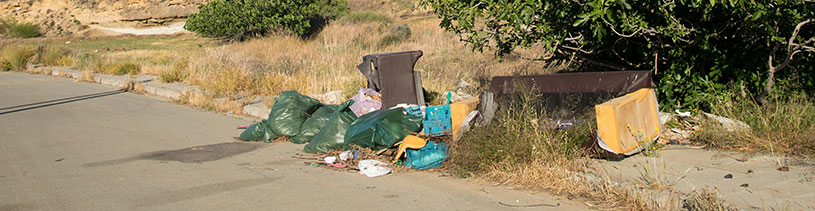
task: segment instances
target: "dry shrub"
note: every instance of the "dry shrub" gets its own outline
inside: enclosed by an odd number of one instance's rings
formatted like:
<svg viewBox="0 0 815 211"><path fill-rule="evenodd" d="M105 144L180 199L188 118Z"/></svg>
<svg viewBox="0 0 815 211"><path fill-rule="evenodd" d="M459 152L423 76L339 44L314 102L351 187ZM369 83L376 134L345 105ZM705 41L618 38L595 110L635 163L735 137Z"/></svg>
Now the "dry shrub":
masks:
<svg viewBox="0 0 815 211"><path fill-rule="evenodd" d="M807 95L795 95L785 98L777 98L764 105L756 102L749 96L740 96L731 92L719 95L724 96L713 103L713 113L733 119L744 121L751 129L733 130L728 130L715 121L707 121L703 123L702 129L692 141L707 144L711 147L737 151L752 152L766 152L776 154L815 157L815 105Z"/></svg>
<svg viewBox="0 0 815 211"><path fill-rule="evenodd" d="M174 63L172 69L161 71L159 74L159 78L161 82L167 83L178 82L186 80L190 73L188 69L188 62L184 61L181 61Z"/></svg>
<svg viewBox="0 0 815 211"><path fill-rule="evenodd" d="M2 49L0 57L0 61L1 61L9 66L11 70L21 71L24 70L29 62L36 53L35 49L31 47L27 46L7 46Z"/></svg>
<svg viewBox="0 0 815 211"><path fill-rule="evenodd" d="M628 210L644 210L654 209L659 206L652 200L643 199L636 189L622 187L597 174L591 167L588 159L580 148L585 141L595 141L592 137L594 125L592 120L565 130L541 129L541 121L547 121L551 119L546 112L541 110L542 105L539 96L528 93L523 93L517 96L512 96L501 109L497 118L490 124L465 134L461 140L452 144L450 162L454 171L461 177L473 176L490 181L525 189L544 190L571 198L578 198L595 203L598 208L616 208ZM589 117L594 115L587 114L581 117Z"/></svg>
<svg viewBox="0 0 815 211"><path fill-rule="evenodd" d="M732 211L738 210L728 204L717 196L716 192L712 192L707 190L703 190L699 191L695 191L686 199L682 201L682 210L697 210L720 211Z"/></svg>

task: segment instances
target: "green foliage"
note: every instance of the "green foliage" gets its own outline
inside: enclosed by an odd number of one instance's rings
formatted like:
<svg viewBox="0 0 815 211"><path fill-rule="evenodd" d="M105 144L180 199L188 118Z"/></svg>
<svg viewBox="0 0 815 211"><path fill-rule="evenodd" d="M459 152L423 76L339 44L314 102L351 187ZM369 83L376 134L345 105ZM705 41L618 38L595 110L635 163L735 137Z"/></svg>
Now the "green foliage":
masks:
<svg viewBox="0 0 815 211"><path fill-rule="evenodd" d="M383 47L399 43L403 41L404 40L409 38L411 34L411 30L409 26L405 24L398 24L388 27L390 28L390 32L381 39L379 45Z"/></svg>
<svg viewBox="0 0 815 211"><path fill-rule="evenodd" d="M787 43L798 23L815 18L815 2L801 0L781 1L762 0L756 1L739 0L717 1L689 0L669 1L583 0L528 1L504 1L426 0L422 3L433 7L442 19L440 25L447 30L461 34L463 39L471 44L474 50L494 50L499 57L511 53L516 48L544 47L551 53L537 58L543 60L556 60L576 58L582 70L652 70L655 76L662 108L710 108L711 93L724 88L730 82L742 82L750 93L758 93L766 82L769 58L775 54L774 64L779 64L787 54ZM795 55L788 67L776 74L779 85L815 93L814 57L812 53L802 52ZM815 22L803 27L795 41L801 43L815 39Z"/></svg>
<svg viewBox="0 0 815 211"><path fill-rule="evenodd" d="M135 75L139 74L141 68L139 64L133 63L127 62L129 63L124 63L115 65L112 70L111 73L115 75L125 75L123 74Z"/></svg>
<svg viewBox="0 0 815 211"><path fill-rule="evenodd" d="M339 23L344 24L354 24L371 23L378 22L384 24L389 24L393 22L392 18L385 15L370 11L357 11L344 16L338 20Z"/></svg>
<svg viewBox="0 0 815 211"><path fill-rule="evenodd" d="M40 36L39 27L37 25L29 23L12 23L7 29L7 34L12 37L17 38L31 38Z"/></svg>
<svg viewBox="0 0 815 211"><path fill-rule="evenodd" d="M314 26L319 26L328 20L337 18L347 11L346 1L342 0L294 0L290 1L274 0L215 0L199 6L199 12L190 15L184 27L205 37L223 38L227 40L242 40L252 37L261 36L271 32L285 32L304 37L311 35L319 30Z"/></svg>

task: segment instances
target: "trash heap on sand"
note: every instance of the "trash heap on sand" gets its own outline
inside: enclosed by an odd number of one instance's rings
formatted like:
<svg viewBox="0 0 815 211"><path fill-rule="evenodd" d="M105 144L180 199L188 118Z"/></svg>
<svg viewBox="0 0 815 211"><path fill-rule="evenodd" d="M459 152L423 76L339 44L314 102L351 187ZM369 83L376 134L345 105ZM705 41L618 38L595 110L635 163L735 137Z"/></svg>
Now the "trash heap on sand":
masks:
<svg viewBox="0 0 815 211"><path fill-rule="evenodd" d="M459 137L461 131L467 130L476 113L475 109L479 99L467 96L458 102L452 103L449 99L445 105L425 106L424 93L421 84L421 73L412 69L421 55L421 51L393 53L363 56L363 63L357 67L368 80L368 88L361 88L357 95L338 105L328 105L294 90L286 91L274 98L274 103L267 119L249 126L238 138L245 141L263 141L268 143L284 137L296 144L305 144L303 152L319 154L314 157L299 155L295 156L309 165L320 165L338 168L357 170L370 177L380 176L392 172L394 168L430 169L440 166L447 157L447 144L430 140L433 137Z"/></svg>
<svg viewBox="0 0 815 211"><path fill-rule="evenodd" d="M659 137L663 123L658 120L658 108L651 73L647 71L591 72L520 76L497 76L492 79L490 89L476 98L462 93L445 92L446 102L441 105L428 106L425 101L425 91L422 87L421 72L413 70L415 63L422 55L421 51L366 55L358 68L368 81L367 88L363 88L353 97L338 105L328 105L292 90L284 92L274 98L274 104L267 120L250 125L240 136L241 140L270 142L282 137L296 144L304 144L305 153L318 153L316 157L298 155L306 164L357 170L370 177L380 176L392 172L394 168L431 169L440 166L447 157L447 140L456 140L469 129L472 121L478 126L488 125L498 108L514 98L508 96L531 92L542 99L541 109L549 114L549 119L540 119L541 130L560 130L588 122L597 122L597 127L591 132L597 139L584 146L610 157L624 157L640 152L644 144L656 141ZM587 112L594 114L589 117L575 115Z"/></svg>

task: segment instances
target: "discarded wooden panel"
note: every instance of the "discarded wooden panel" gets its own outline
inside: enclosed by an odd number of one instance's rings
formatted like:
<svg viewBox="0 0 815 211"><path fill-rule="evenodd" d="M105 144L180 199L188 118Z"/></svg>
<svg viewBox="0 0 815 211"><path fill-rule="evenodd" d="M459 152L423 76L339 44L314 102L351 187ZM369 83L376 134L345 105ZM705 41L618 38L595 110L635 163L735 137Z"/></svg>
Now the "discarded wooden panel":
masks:
<svg viewBox="0 0 815 211"><path fill-rule="evenodd" d="M651 72L645 71L614 71L612 72L595 72L563 73L543 75L509 76L499 76L493 78L490 89L495 95L496 103L503 105L507 103L510 97L524 92L533 93L541 99L542 104L540 109L545 110L548 115L554 118L566 119L577 118L581 114L591 111L592 106L643 88L653 88Z"/></svg>
<svg viewBox="0 0 815 211"><path fill-rule="evenodd" d="M462 121L466 118L468 114L476 109L479 103L479 99L474 97L470 97L463 100L450 104L451 113L452 129L452 134L453 140L457 140L457 136L459 135L459 131L462 124Z"/></svg>
<svg viewBox="0 0 815 211"><path fill-rule="evenodd" d="M425 105L421 82L421 76L419 72L414 71L414 67L419 58L423 55L423 51L408 51L406 52L399 52L367 55L363 57L363 62L357 67L360 71L368 80L368 88L374 89L382 94L382 100L383 108L389 108L402 103L408 104Z"/></svg>
<svg viewBox="0 0 815 211"><path fill-rule="evenodd" d="M658 105L654 89L640 89L638 91L616 98L595 106L597 122L598 143L601 148L613 153L629 155L638 152L640 144L648 141L652 141L659 135L660 127L657 113Z"/></svg>

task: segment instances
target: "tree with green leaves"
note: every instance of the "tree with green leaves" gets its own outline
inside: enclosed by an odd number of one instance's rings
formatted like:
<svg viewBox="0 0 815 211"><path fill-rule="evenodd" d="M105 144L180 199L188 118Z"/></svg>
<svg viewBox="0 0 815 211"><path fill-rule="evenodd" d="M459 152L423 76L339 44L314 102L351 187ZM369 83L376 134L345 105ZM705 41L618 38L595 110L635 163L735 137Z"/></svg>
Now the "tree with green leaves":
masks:
<svg viewBox="0 0 815 211"><path fill-rule="evenodd" d="M557 0L547 1L535 0L517 1L495 0L423 0L424 4L432 7L442 20L441 27L461 35L462 40L470 43L474 50L494 50L499 57L513 53L516 48L544 47L549 53L530 58L544 61L571 60L584 69L603 70L651 70L656 76L659 97L663 108L704 108L713 95L730 85L739 87L763 101L779 85L785 89L815 93L815 53L815 0L666 0L648 1L604 0Z"/></svg>
<svg viewBox="0 0 815 211"><path fill-rule="evenodd" d="M195 32L205 37L219 38L230 41L238 41L253 37L262 36L271 32L283 32L305 37L309 36L317 32L328 20L337 18L348 11L345 0L215 0L199 6L199 12L190 15L184 27L187 30Z"/></svg>

